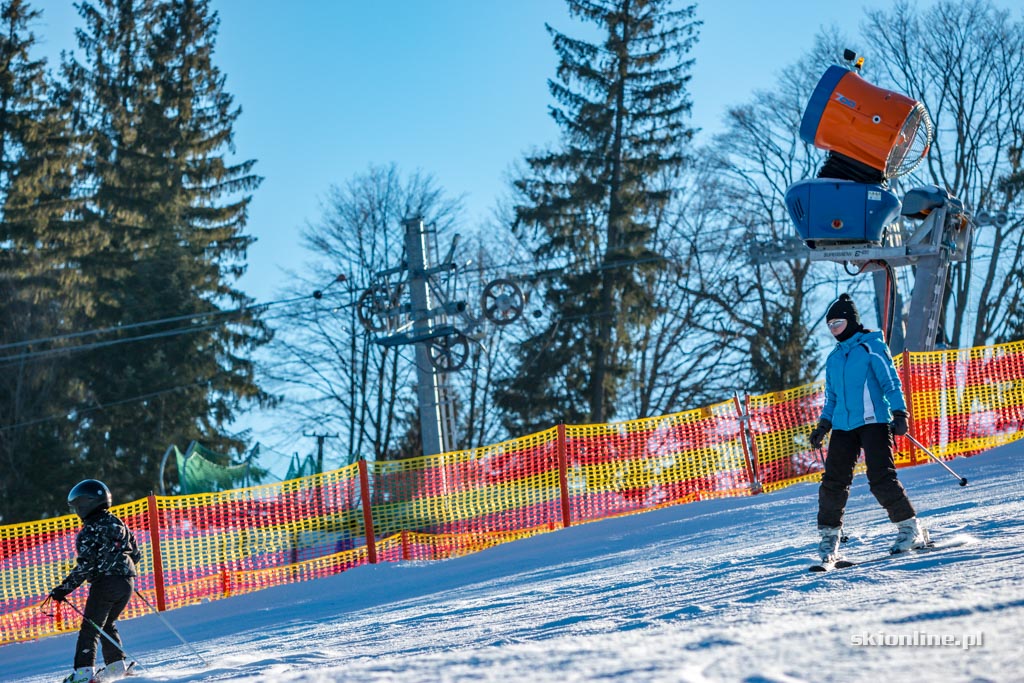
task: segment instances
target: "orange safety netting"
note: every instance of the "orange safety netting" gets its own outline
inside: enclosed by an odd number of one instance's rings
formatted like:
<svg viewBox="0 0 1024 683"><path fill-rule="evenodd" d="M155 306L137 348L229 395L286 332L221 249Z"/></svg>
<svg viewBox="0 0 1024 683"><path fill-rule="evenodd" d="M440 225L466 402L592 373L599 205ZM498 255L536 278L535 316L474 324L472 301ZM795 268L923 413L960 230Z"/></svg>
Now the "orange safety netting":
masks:
<svg viewBox="0 0 1024 683"><path fill-rule="evenodd" d="M819 478L821 455L810 448L807 437L820 412L824 389L820 382L791 390L743 398L673 415L601 425L563 425L517 439L475 449L396 461L355 464L335 471L280 483L215 493L170 497L156 496L113 508L135 533L144 556L136 588L160 610L330 575L371 562L438 559L457 556L566 526L711 497L752 495ZM979 348L907 354L897 357L912 417L912 433L938 457L967 456L1021 437L1024 432L1024 342ZM48 616L39 609L43 598L73 567L77 517L65 517L0 527L0 644L77 629L80 618L64 605ZM929 461L904 439L898 439L897 464L904 466ZM134 597L124 616L129 619L150 609ZM81 588L69 598L81 610L87 592Z"/></svg>

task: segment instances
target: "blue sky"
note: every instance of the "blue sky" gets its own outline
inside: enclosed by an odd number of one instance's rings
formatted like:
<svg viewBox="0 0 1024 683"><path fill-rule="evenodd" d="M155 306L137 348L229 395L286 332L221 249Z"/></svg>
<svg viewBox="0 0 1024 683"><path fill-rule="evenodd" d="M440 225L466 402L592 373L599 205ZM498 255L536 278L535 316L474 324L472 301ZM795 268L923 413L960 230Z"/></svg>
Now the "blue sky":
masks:
<svg viewBox="0 0 1024 683"><path fill-rule="evenodd" d="M258 160L256 171L266 179L253 197L247 233L256 237L240 288L259 302L277 301L312 256L300 245L299 230L322 215L321 203L333 185L340 185L370 166L394 163L403 171L421 170L433 174L450 196L462 196L466 210L460 231L469 234L488 218L498 198L506 191L508 170L526 151L558 141L558 131L548 114L548 79L553 77L557 61L544 23L578 38L595 30L570 18L561 0L215 0L211 2L221 21L214 58L226 77L226 87L244 111L235 127L237 158ZM853 36L865 10L879 5L863 2L721 0L698 3L697 18L705 23L692 56L692 125L702 130L698 142L718 131L727 107L747 102L756 89L772 89L780 71L809 51L821 26L836 26ZM80 22L71 0L34 0L44 15L34 30L43 42L41 55L56 63L61 50L75 49L74 30ZM275 450L308 452L314 440L272 436L268 417L252 412L235 423L239 429L252 426L254 439ZM285 459L262 463L282 472L288 467Z"/></svg>
<svg viewBox="0 0 1024 683"><path fill-rule="evenodd" d="M241 288L261 302L276 299L288 281L287 270L300 271L309 257L299 244L298 231L321 216L321 201L332 187L375 164L396 163L401 170L431 172L451 196L464 196L466 233L486 219L505 188L509 167L531 149L557 141L558 131L546 112L550 101L546 81L554 75L556 60L544 23L575 36L592 29L570 18L561 0L212 0L221 22L215 57L243 114L235 126L238 158L258 159L256 171L266 179L254 195L247 232L257 238ZM692 74L693 124L707 135L716 131L727 107L747 101L755 89L771 88L779 71L809 50L819 27L836 25L854 34L865 9L878 3L740 0L699 2L697 18L703 21ZM42 42L42 54L54 65L61 50L75 49L73 30L80 22L71 0L35 0L44 15L35 30Z"/></svg>

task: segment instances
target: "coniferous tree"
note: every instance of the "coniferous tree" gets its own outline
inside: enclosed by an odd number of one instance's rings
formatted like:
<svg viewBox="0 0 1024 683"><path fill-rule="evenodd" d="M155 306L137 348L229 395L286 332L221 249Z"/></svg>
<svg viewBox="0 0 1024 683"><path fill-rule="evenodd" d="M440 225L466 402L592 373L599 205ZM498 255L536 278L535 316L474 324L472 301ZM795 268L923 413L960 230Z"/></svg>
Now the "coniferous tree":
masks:
<svg viewBox="0 0 1024 683"><path fill-rule="evenodd" d="M551 114L563 132L559 148L526 158L527 172L515 181L517 234L530 243L536 259L550 268L538 281L549 315L542 327L519 346L520 372L502 384L497 399L513 422L528 428L544 428L560 420L602 422L614 415L621 384L631 371L639 333L658 314L658 302L651 298L652 280L666 262L658 250L655 217L671 198L671 177L685 165L685 147L694 132L685 125L691 107L686 88L691 63L684 58L697 38L693 6L677 9L671 0L567 0L572 15L601 28L601 45L576 39L548 27L559 59L557 79L548 82L556 102Z"/></svg>
<svg viewBox="0 0 1024 683"><path fill-rule="evenodd" d="M26 340L57 338L73 329L82 301L73 293L81 289L80 259L88 250L88 241L71 218L78 203L73 194L74 171L80 150L71 133L70 108L45 74L45 62L31 56L36 40L30 26L41 16L26 0L8 0L0 5L0 198L2 209L0 228L0 462L0 525L65 512L66 481L78 475L74 446L74 422L68 419L68 409L79 402L82 387L64 356L41 353ZM48 348L59 349L59 340Z"/></svg>
<svg viewBox="0 0 1024 683"><path fill-rule="evenodd" d="M244 352L268 340L269 332L251 311L227 316L223 313L251 302L231 284L243 272L243 259L251 238L243 234L250 191L258 185L251 160L231 165L225 155L232 150L232 126L239 114L212 59L217 21L206 0L99 0L78 5L86 26L77 33L83 61L69 60L64 68L69 90L79 96L80 131L90 134L85 186L90 188L82 215L84 224L104 238L83 265L97 280L90 327L129 326L156 319L174 318L172 325L144 327L150 339L97 349L80 364L91 402L103 408L90 412L80 424L79 443L88 462L125 496L145 494L156 485L160 456L169 444L197 440L216 451L240 450L244 444L222 433L241 400L266 401Z"/></svg>

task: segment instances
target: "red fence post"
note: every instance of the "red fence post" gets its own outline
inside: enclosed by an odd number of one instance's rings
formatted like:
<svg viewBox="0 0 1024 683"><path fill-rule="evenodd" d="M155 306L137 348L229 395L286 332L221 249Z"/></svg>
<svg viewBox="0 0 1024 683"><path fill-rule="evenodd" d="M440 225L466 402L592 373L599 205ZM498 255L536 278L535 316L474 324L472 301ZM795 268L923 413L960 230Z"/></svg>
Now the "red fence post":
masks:
<svg viewBox="0 0 1024 683"><path fill-rule="evenodd" d="M375 543L375 537L373 527L372 513L370 505L370 493L367 468L365 460L361 459L358 462L361 493L368 559L371 564L377 564L377 557Z"/></svg>
<svg viewBox="0 0 1024 683"><path fill-rule="evenodd" d="M909 434L920 440L915 429L915 423L913 403L913 399L912 378L910 360L910 352L905 348L902 353L901 381L903 385L907 406ZM911 466L917 465L917 449L909 439L906 439L910 450Z"/></svg>
<svg viewBox="0 0 1024 683"><path fill-rule="evenodd" d="M571 518L567 478L566 441L564 423L560 423L557 428L557 456L559 471L559 479L563 528L569 527L571 523Z"/></svg>
<svg viewBox="0 0 1024 683"><path fill-rule="evenodd" d="M157 611L166 611L165 590L163 575L162 558L160 547L159 520L155 495L150 494L147 499L150 541L153 559L154 586L156 595L156 601Z"/></svg>
<svg viewBox="0 0 1024 683"><path fill-rule="evenodd" d="M745 393L744 397L745 413L747 417L747 429L751 451L750 457L758 493L764 492L760 478L759 453L757 441L752 430L749 426L750 422L750 395Z"/></svg>
<svg viewBox="0 0 1024 683"><path fill-rule="evenodd" d="M753 494L762 493L762 487L758 477L756 462L756 442L751 438L748 445L748 435L749 431L747 425L749 418L749 395L745 395L745 404L746 412L741 408L738 393L734 393L734 403L740 428L740 437L743 448L746 468L752 486L751 490ZM752 457L751 448L755 449Z"/></svg>

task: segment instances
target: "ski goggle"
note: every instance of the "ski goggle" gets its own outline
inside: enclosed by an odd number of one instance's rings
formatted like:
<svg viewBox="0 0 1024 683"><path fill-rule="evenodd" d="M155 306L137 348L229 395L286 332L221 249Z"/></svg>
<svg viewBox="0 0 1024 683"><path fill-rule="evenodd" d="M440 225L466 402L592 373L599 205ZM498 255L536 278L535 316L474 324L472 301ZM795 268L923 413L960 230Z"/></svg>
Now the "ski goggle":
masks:
<svg viewBox="0 0 1024 683"><path fill-rule="evenodd" d="M835 319L837 320L828 321L827 326L831 329L837 329L848 322L844 319Z"/></svg>

